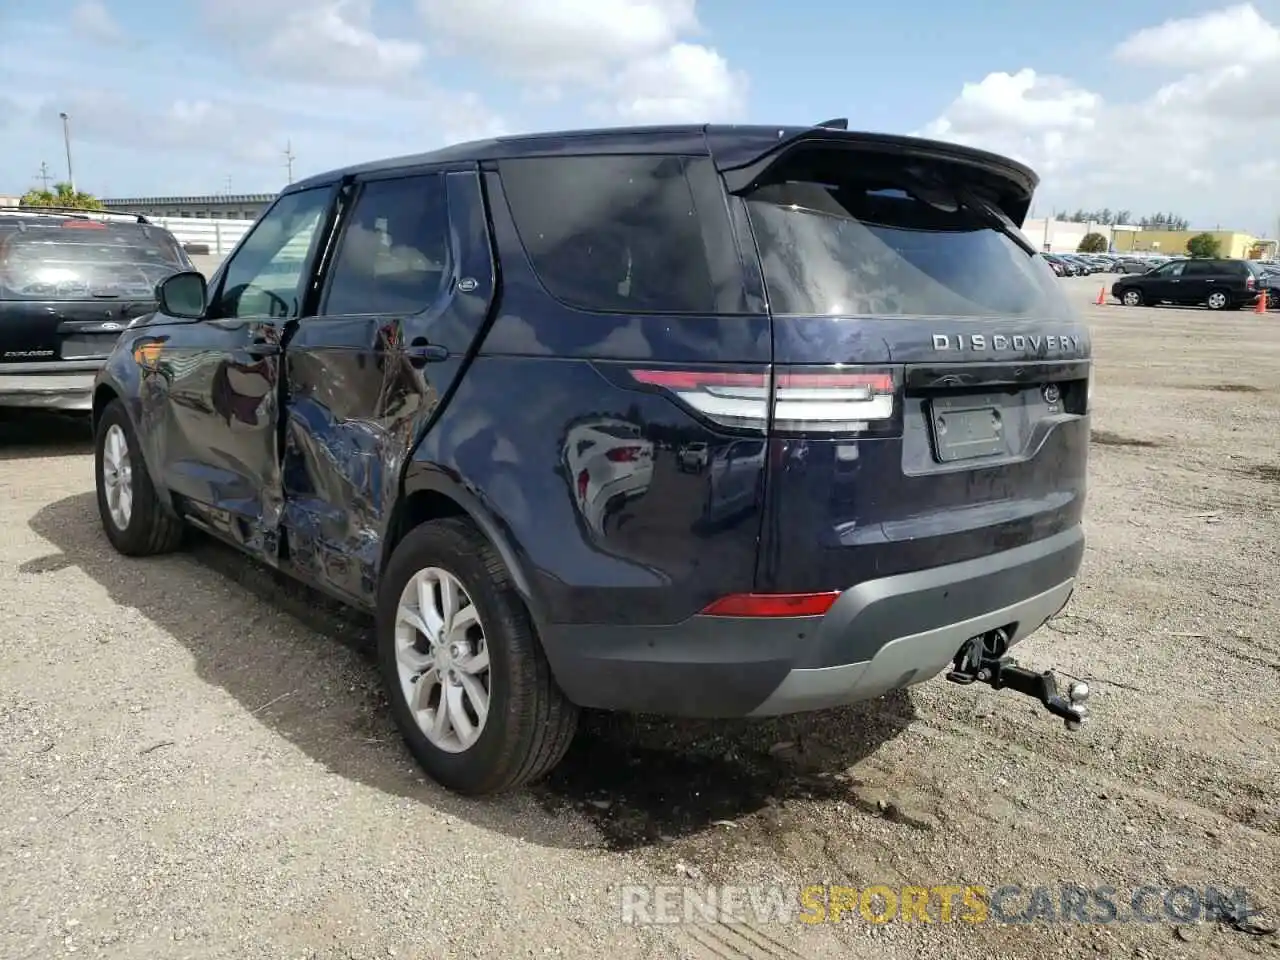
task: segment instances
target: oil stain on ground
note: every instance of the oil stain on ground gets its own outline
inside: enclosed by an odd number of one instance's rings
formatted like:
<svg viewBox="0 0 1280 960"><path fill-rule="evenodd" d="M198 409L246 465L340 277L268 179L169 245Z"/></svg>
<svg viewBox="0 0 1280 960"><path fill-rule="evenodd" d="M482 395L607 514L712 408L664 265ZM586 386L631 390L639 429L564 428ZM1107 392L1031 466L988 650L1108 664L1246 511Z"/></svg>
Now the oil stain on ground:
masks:
<svg viewBox="0 0 1280 960"><path fill-rule="evenodd" d="M840 775L902 731L915 715L905 693L841 710L761 721L686 721L588 712L564 761L532 792L549 813L575 808L594 824L609 850L628 850L691 836L722 823L732 823L786 800L850 800L850 783Z"/></svg>
<svg viewBox="0 0 1280 960"><path fill-rule="evenodd" d="M1123 446L1128 447L1151 448L1159 446L1156 442L1148 440L1128 437L1105 430L1096 430L1091 432L1091 442L1098 445L1107 446Z"/></svg>

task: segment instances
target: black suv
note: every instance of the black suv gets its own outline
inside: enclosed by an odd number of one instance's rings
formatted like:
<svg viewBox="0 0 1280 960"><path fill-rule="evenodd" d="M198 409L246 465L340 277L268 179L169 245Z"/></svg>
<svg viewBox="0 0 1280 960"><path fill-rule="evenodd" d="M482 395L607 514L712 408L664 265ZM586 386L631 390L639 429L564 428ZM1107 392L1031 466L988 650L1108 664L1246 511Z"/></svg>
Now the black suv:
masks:
<svg viewBox="0 0 1280 960"><path fill-rule="evenodd" d="M1236 309L1256 303L1259 295L1270 288L1271 281L1263 268L1253 261L1238 259L1205 259L1177 259L1139 276L1125 276L1112 285L1112 296L1126 306L1153 305L1164 303L1179 305L1204 305L1213 310Z"/></svg>
<svg viewBox="0 0 1280 960"><path fill-rule="evenodd" d="M154 311L156 282L174 273L193 269L191 262L171 233L140 216L46 210L0 210L0 406L89 412L95 376L123 331L135 317Z"/></svg>
<svg viewBox="0 0 1280 960"><path fill-rule="evenodd" d="M210 280L184 272L159 285L159 312L129 327L99 378L93 401L98 501L106 537L124 555L175 550L188 523L229 541L251 557L375 614L379 662L395 718L418 761L435 780L470 794L502 790L541 776L564 755L581 707L703 717L769 716L865 700L942 674L1032 693L1073 729L1085 716L1083 685L1060 696L1051 675L1018 668L1005 654L1068 603L1081 560L1089 432L1090 336L1019 228L1038 180L1028 168L991 153L931 141L850 132L831 123L818 127L698 126L577 132L495 139L331 172L287 187Z"/></svg>

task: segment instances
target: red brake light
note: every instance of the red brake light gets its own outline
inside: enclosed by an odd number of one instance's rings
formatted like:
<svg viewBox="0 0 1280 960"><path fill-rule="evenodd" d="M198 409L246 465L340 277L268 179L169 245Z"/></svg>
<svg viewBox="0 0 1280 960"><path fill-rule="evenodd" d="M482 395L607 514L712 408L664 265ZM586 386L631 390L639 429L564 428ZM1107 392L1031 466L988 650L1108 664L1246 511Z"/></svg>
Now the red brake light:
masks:
<svg viewBox="0 0 1280 960"><path fill-rule="evenodd" d="M584 469L577 475L577 491L579 500L585 500L586 495L589 482L589 472Z"/></svg>
<svg viewBox="0 0 1280 960"><path fill-rule="evenodd" d="M625 447L616 447L609 449L606 453L606 458L613 462L635 462L639 457L641 448L637 446L629 446Z"/></svg>
<svg viewBox="0 0 1280 960"><path fill-rule="evenodd" d="M862 369L857 372L785 372L776 376L771 394L769 373L718 371L631 369L634 381L668 390L706 417L722 425L765 429L769 421L771 401L774 425L778 430L824 433L857 432L866 428L867 421L890 421L895 411L895 378L891 371Z"/></svg>
<svg viewBox="0 0 1280 960"><path fill-rule="evenodd" d="M839 590L821 593L765 594L750 593L729 595L716 600L700 613L705 616L740 617L792 617L824 615L839 596Z"/></svg>

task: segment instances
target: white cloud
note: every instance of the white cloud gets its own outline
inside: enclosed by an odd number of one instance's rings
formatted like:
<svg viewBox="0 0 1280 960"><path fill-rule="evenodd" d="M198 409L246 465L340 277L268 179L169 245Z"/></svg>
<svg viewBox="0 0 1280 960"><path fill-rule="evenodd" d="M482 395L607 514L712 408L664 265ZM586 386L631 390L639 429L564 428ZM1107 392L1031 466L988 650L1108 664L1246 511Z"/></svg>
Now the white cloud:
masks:
<svg viewBox="0 0 1280 960"><path fill-rule="evenodd" d="M120 41L124 36L123 32L103 3L98 0L86 0L72 9L69 22L73 30L91 39L106 42Z"/></svg>
<svg viewBox="0 0 1280 960"><path fill-rule="evenodd" d="M292 0L206 0L203 14L225 46L254 71L327 84L350 83L374 85L396 84L410 76L423 62L424 48L420 42L379 36L372 27L373 0L319 0L309 5L301 5Z"/></svg>
<svg viewBox="0 0 1280 960"><path fill-rule="evenodd" d="M1171 67L1186 71L1235 64L1273 61L1280 56L1280 31L1260 14L1252 4L1240 4L1190 18L1176 19L1136 32L1117 46L1115 56L1121 60L1138 64Z"/></svg>
<svg viewBox="0 0 1280 960"><path fill-rule="evenodd" d="M715 51L700 45L678 43L657 54L628 64L616 80L614 112L622 119L636 123L711 122L736 119L744 108L748 82L745 74L732 70L725 58Z"/></svg>
<svg viewBox="0 0 1280 960"><path fill-rule="evenodd" d="M1040 207L1128 208L1136 212L1173 209L1199 224L1274 231L1280 200L1264 175L1271 157L1280 155L1280 31L1249 5L1226 8L1200 17L1174 20L1134 33L1115 48L1116 60L1156 68L1182 65L1182 76L1146 87L1150 92L1133 99L1108 98L1068 78L1044 75L1028 67L1013 73L993 73L965 87L941 115L919 131L921 135L983 147L1026 161L1042 176Z"/></svg>
<svg viewBox="0 0 1280 960"><path fill-rule="evenodd" d="M367 159L427 151L444 144L514 132L511 116L526 130L608 123L731 121L744 116L749 79L710 42L697 16L697 0L288 0L198 0L171 21L129 19L129 0L74 0L68 17L43 16L35 6L0 31L0 123L8 149L0 159L0 179L18 186L63 152L59 111L69 112L78 187L141 194L188 189L214 193L230 176L240 190L277 189L283 181L285 143L292 143L297 177ZM158 84L154 70L138 70L137 49L147 45L173 67ZM75 37L81 57L74 70L46 53Z"/></svg>
<svg viewBox="0 0 1280 960"><path fill-rule="evenodd" d="M744 109L747 88L746 75L732 69L724 57L712 48L691 41L702 33L694 0L416 0L435 50L445 55L463 52L480 58L508 76L531 85L533 99L556 96L565 84L591 89L606 105L603 115L613 121L655 123L734 120Z"/></svg>

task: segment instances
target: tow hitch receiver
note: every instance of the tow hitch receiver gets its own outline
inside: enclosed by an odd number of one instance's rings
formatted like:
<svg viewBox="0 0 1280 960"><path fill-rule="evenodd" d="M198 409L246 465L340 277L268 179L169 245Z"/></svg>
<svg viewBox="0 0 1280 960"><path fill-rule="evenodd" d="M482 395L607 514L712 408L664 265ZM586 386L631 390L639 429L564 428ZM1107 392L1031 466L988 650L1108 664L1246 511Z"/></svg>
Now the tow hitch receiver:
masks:
<svg viewBox="0 0 1280 960"><path fill-rule="evenodd" d="M1075 681L1070 684L1065 697L1059 693L1056 679L1051 670L1038 673L1017 665L1006 653L1010 637L1006 630L995 630L972 638L957 653L952 669L946 674L946 680L963 685L982 682L997 690L1007 688L1039 700L1049 712L1063 719L1068 730L1077 731L1088 718L1088 709L1084 702L1090 697L1087 683Z"/></svg>

